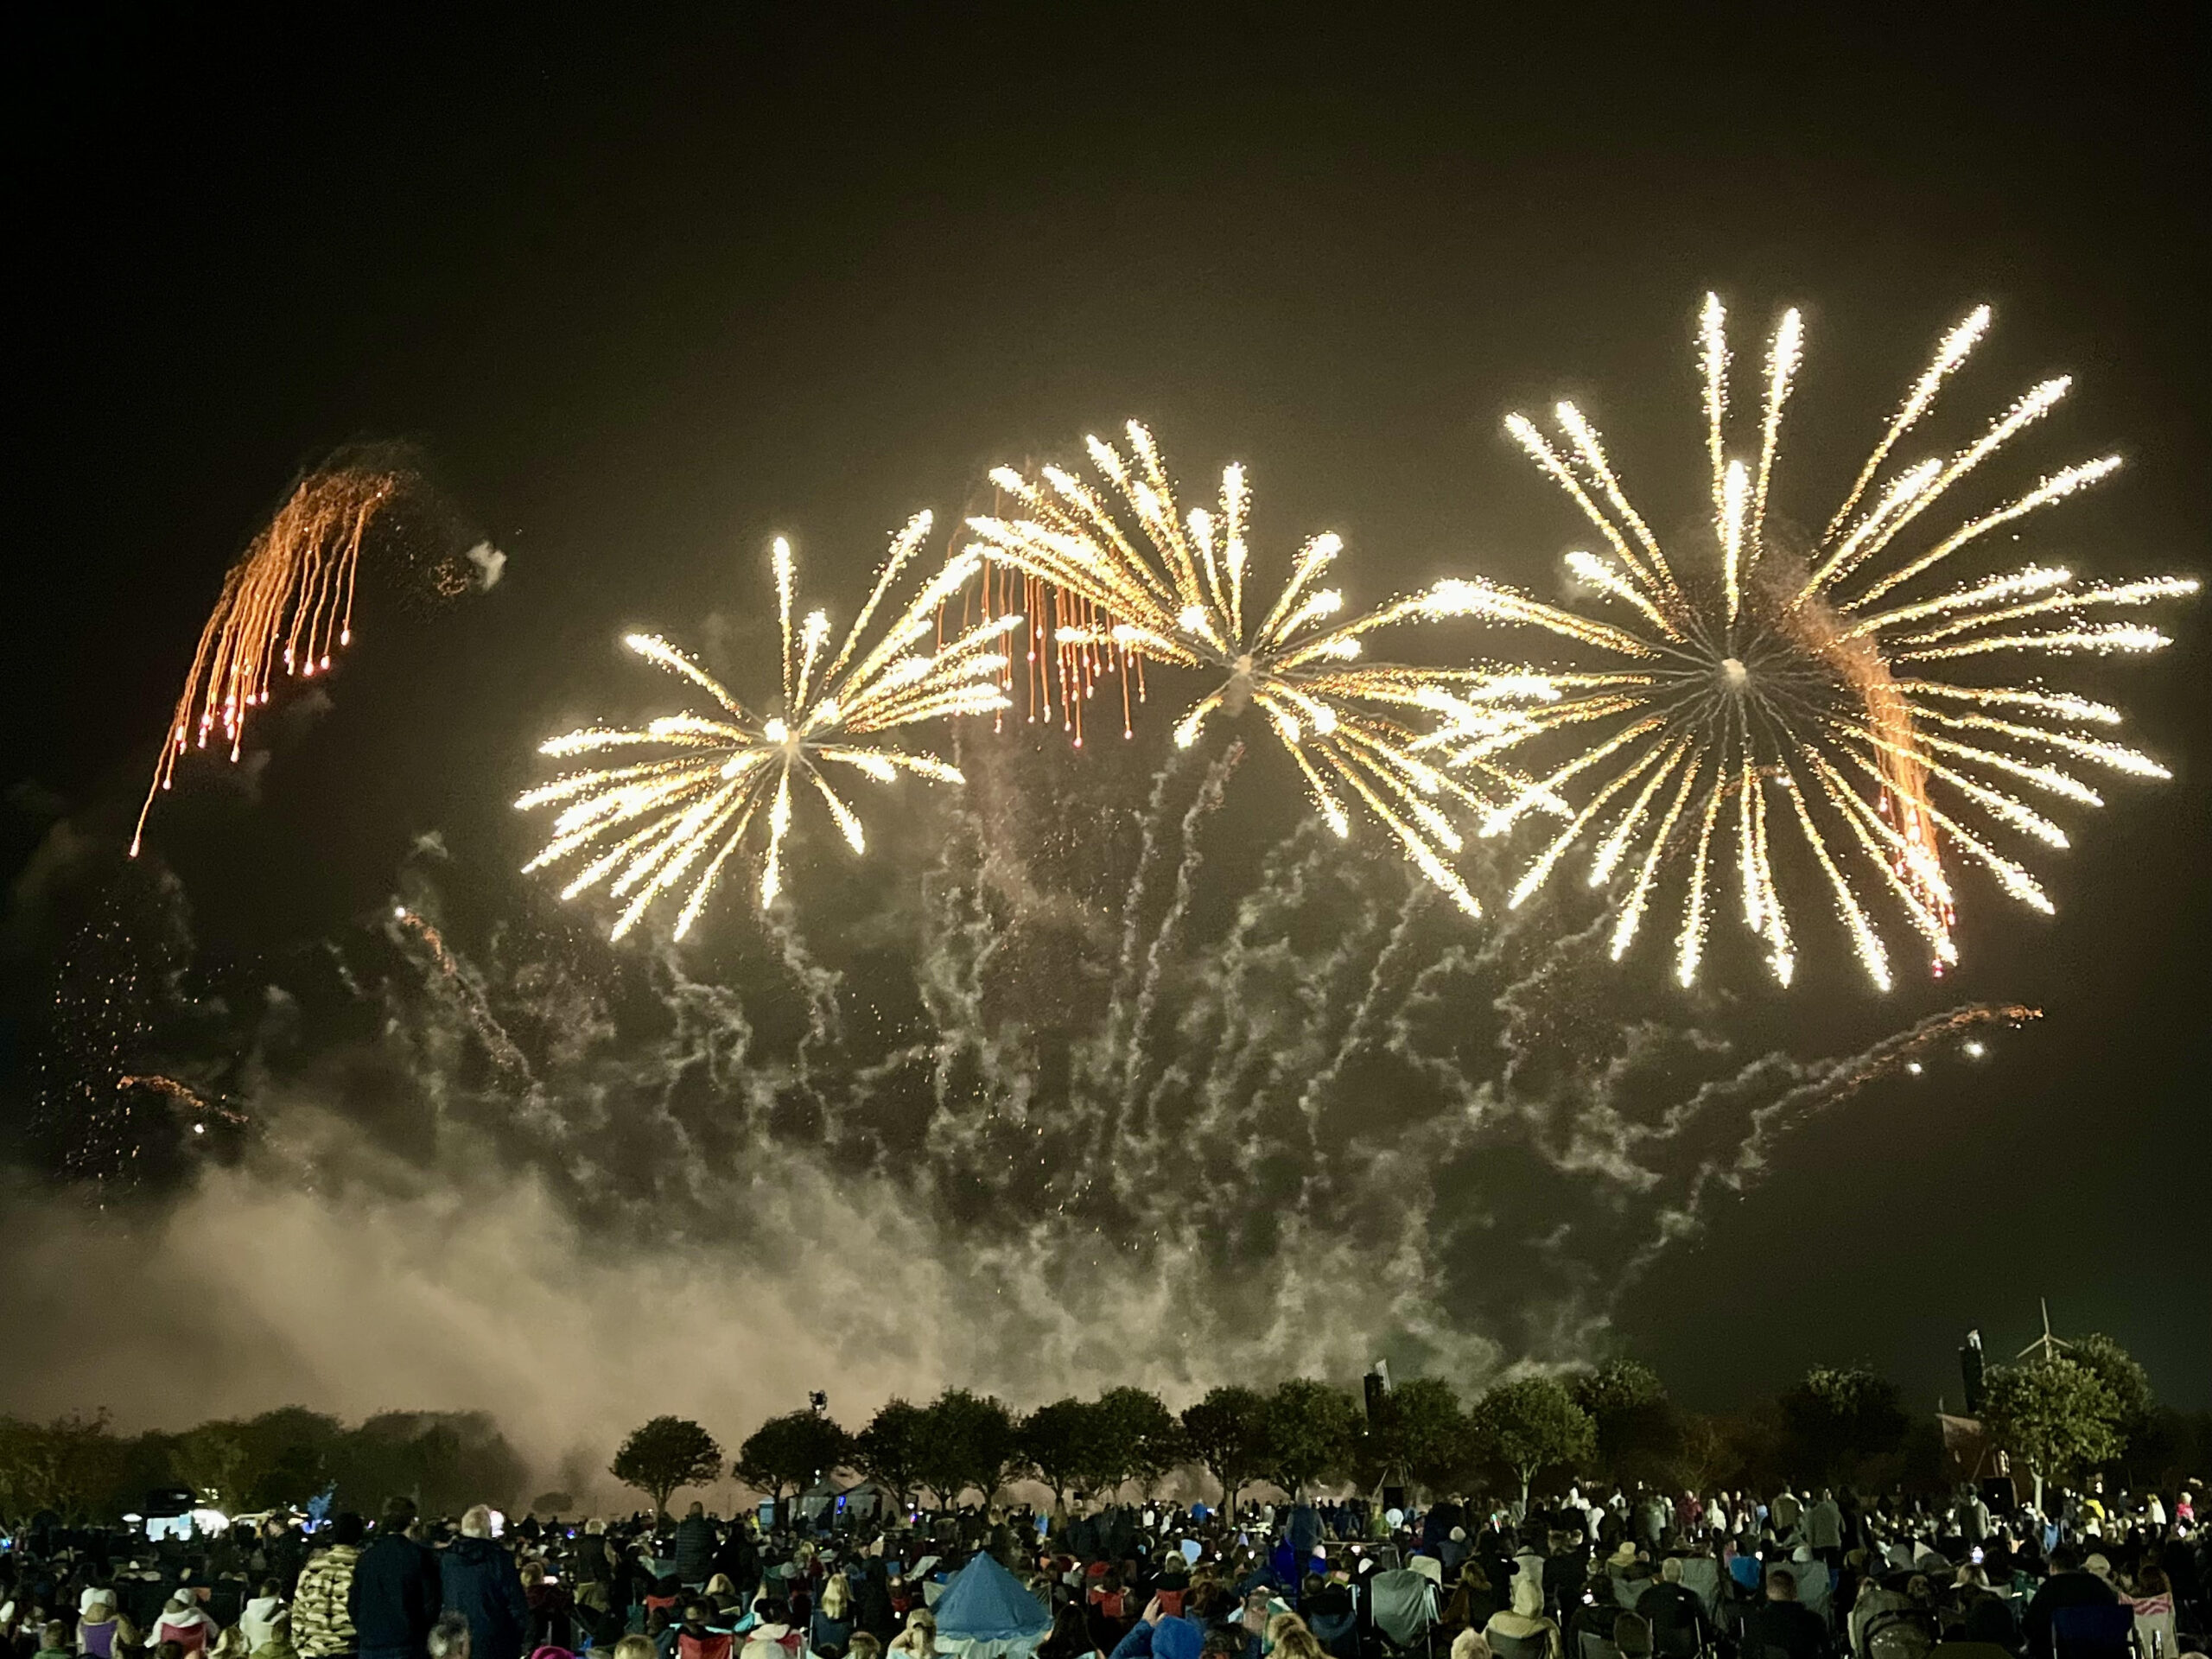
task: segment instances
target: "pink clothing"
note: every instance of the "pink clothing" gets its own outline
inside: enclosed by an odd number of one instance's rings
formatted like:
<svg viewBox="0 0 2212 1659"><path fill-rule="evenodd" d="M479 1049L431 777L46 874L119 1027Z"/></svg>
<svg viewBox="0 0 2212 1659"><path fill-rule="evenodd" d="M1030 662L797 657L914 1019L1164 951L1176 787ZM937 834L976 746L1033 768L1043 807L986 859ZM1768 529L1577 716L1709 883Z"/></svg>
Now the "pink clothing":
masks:
<svg viewBox="0 0 2212 1659"><path fill-rule="evenodd" d="M155 1647L165 1641L176 1641L188 1656L203 1652L208 1645L214 1629L212 1622L203 1614L193 1611L181 1615L165 1612L155 1627L152 1641Z"/></svg>

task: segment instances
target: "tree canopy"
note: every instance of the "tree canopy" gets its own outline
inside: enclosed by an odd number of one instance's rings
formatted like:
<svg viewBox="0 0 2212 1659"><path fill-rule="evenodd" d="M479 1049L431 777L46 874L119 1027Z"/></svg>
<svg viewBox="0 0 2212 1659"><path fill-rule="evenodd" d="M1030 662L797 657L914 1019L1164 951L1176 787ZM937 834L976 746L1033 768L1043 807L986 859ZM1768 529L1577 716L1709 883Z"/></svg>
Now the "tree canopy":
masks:
<svg viewBox="0 0 2212 1659"><path fill-rule="evenodd" d="M799 1410L769 1419L741 1444L732 1471L738 1478L779 1503L788 1491L803 1491L820 1477L849 1462L853 1455L851 1437L830 1418L810 1410Z"/></svg>
<svg viewBox="0 0 2212 1659"><path fill-rule="evenodd" d="M1576 1403L1563 1383L1550 1376L1532 1376L1499 1385L1483 1396L1470 1414L1477 1444L1513 1472L1519 1481L1524 1503L1536 1473L1548 1465L1586 1460L1596 1454L1596 1431L1589 1414Z"/></svg>
<svg viewBox="0 0 2212 1659"><path fill-rule="evenodd" d="M2122 1447L2120 1402L2099 1372L2062 1354L2020 1363L1994 1366L1986 1374L1981 1419L1986 1434L2031 1470L2036 1482L2038 1503L2044 1480L2070 1478L2097 1463L2117 1456Z"/></svg>
<svg viewBox="0 0 2212 1659"><path fill-rule="evenodd" d="M1436 1493L1465 1478L1471 1461L1472 1443L1468 1418L1455 1390L1441 1378L1417 1377L1402 1382L1382 1397L1376 1413L1363 1435L1359 1459L1364 1478L1384 1479L1401 1471L1412 1484Z"/></svg>
<svg viewBox="0 0 2212 1659"><path fill-rule="evenodd" d="M1904 1445L1910 1421L1897 1386L1863 1366L1816 1367L1781 1395L1778 1403L1792 1463L1820 1480L1832 1480L1865 1473L1870 1462L1896 1453Z"/></svg>
<svg viewBox="0 0 2212 1659"><path fill-rule="evenodd" d="M985 1503L1023 1462L1015 1423L1007 1408L995 1397L950 1389L923 1410L918 1427L913 1479L933 1495L940 1507L952 1506L966 1489L976 1488Z"/></svg>
<svg viewBox="0 0 2212 1659"><path fill-rule="evenodd" d="M922 1481L920 1471L924 1436L927 1421L924 1408L895 1396L880 1408L854 1442L853 1459L863 1473L893 1493L902 1506L909 1503Z"/></svg>
<svg viewBox="0 0 2212 1659"><path fill-rule="evenodd" d="M1266 1440L1266 1397L1256 1389L1240 1385L1221 1385L1210 1389L1205 1395L1183 1411L1180 1420L1189 1455L1210 1471L1223 1488L1224 1506L1233 1510L1240 1487L1266 1471L1270 1460Z"/></svg>
<svg viewBox="0 0 2212 1659"><path fill-rule="evenodd" d="M1352 1460L1361 1426L1360 1411L1345 1392L1314 1379L1292 1378L1281 1382L1267 1400L1263 1413L1266 1464L1263 1472L1294 1497L1302 1497L1307 1486L1340 1474Z"/></svg>
<svg viewBox="0 0 2212 1659"><path fill-rule="evenodd" d="M724 1459L720 1446L702 1427L690 1421L670 1415L656 1417L632 1431L617 1451L608 1471L619 1480L647 1494L653 1501L657 1516L665 1516L669 1495L683 1486L709 1484L721 1478Z"/></svg>

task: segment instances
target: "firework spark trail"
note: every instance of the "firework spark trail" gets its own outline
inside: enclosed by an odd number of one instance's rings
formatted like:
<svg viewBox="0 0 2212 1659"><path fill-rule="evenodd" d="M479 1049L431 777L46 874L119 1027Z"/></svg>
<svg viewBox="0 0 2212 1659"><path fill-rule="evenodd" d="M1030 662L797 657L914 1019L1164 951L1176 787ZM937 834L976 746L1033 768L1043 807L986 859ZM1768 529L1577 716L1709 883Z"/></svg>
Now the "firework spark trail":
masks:
<svg viewBox="0 0 2212 1659"><path fill-rule="evenodd" d="M474 976L465 971L448 949L440 931L428 918L409 906L395 905L392 918L400 929L422 941L429 950L442 981L448 987L493 1063L528 1080L531 1075L527 1060L486 1004L481 986Z"/></svg>
<svg viewBox="0 0 2212 1659"><path fill-rule="evenodd" d="M1125 1125L1135 1112L1143 1077L1146 1042L1154 1025L1158 995L1181 923L1190 909L1204 853L1200 831L1205 819L1220 807L1230 779L1243 756L1243 744L1234 743L1211 764L1192 803L1182 817L1179 837L1182 851L1170 900L1146 950L1144 976L1137 988L1128 1030L1122 1087L1122 1116ZM1141 1125L1128 1125L1127 1132L1142 1133Z"/></svg>
<svg viewBox="0 0 2212 1659"><path fill-rule="evenodd" d="M1313 1075L1300 1093L1300 1114L1309 1124L1313 1122L1321 1101L1359 1049L1371 1043L1384 988L1411 950L1416 936L1414 925L1424 911L1429 890L1413 887L1402 905L1382 950L1375 957L1360 998L1343 1027L1343 1034L1325 1065Z"/></svg>
<svg viewBox="0 0 2212 1659"><path fill-rule="evenodd" d="M1122 907L1120 941L1116 972L1109 998L1107 1038L1109 1047L1118 1049L1126 1027L1130 997L1135 994L1139 979L1145 904L1153 874L1162 855L1169 814L1169 787L1193 756L1192 750L1179 749L1154 772L1147 806L1141 822L1141 839L1137 861Z"/></svg>
<svg viewBox="0 0 2212 1659"><path fill-rule="evenodd" d="M1442 720L1421 746L1484 767L1571 734L1575 747L1484 823L1495 834L1538 808L1568 817L1511 893L1516 906L1541 889L1578 845L1595 845L1592 885L1628 872L1614 935L1616 954L1630 948L1672 864L1687 855L1690 872L1675 941L1677 977L1686 988L1697 978L1725 872L1740 872L1745 920L1784 985L1798 961L1774 853L1802 843L1870 979L1887 989L1890 953L1869 899L1894 899L1940 971L1955 961L1954 891L1942 856L1944 838L2027 904L2050 907L2031 875L1981 837L1994 825L2062 844L2063 834L2011 791L2018 785L2092 806L2102 802L2069 768L2082 764L2142 778L2169 775L2148 755L2064 729L2079 720L2117 721L2116 712L2039 688L1897 678L1894 665L1998 656L2149 652L2168 642L2155 628L2087 621L2093 610L2151 604L2196 592L2193 578L2079 582L2070 570L2032 564L1870 610L2001 527L2100 480L2119 466L2113 456L2069 467L1908 553L1900 537L1947 493L2056 406L2069 383L2056 378L2030 390L1965 449L1882 476L1892 448L1917 423L1988 324L1985 306L1945 337L1815 546L1792 548L1767 510L1787 403L1802 346L1799 313L1786 312L1770 346L1755 471L1727 454L1727 340L1720 302L1709 295L1700 317L1700 359L1713 512L1711 549L1666 555L1633 507L1591 423L1570 404L1558 405L1564 454L1525 416L1510 416L1507 429L1605 537L1612 556L1571 551L1567 565L1586 588L1634 613L1620 623L1599 622L1482 581L1439 583L1428 605L1540 631L1613 659L1603 671L1550 679L1550 697L1513 720L1441 703ZM1540 685L1557 669L1531 662L1516 673ZM1593 791L1578 810L1563 799L1569 788Z"/></svg>
<svg viewBox="0 0 2212 1659"><path fill-rule="evenodd" d="M515 804L521 810L558 804L552 840L524 868L532 872L588 851L597 855L563 890L565 899L606 882L612 896L627 900L612 930L620 939L661 896L690 881L673 932L686 935L756 818L766 818L767 835L760 891L764 911L782 890L784 846L794 817L794 796L818 798L855 855L866 846L861 820L830 783L823 766L841 766L881 783L906 772L932 782L961 783L959 770L935 755L893 747L888 734L942 717L995 712L1008 705L995 680L1007 661L1001 642L1022 621L1019 615L997 615L926 654L915 648L936 629L939 611L982 568L974 554L954 556L865 646L876 613L926 540L933 521L925 511L895 536L874 589L834 652L828 613L817 609L793 627L794 559L786 539L773 543L781 645L781 713L758 717L692 659L655 635L631 634L628 648L711 697L721 714L663 715L639 729L588 728L546 741L540 752L557 758L620 748L668 752L664 758L566 775L524 793Z"/></svg>
<svg viewBox="0 0 2212 1659"><path fill-rule="evenodd" d="M305 679L331 669L334 652L350 645L357 569L363 538L372 520L394 499L407 480L399 472L340 467L308 475L227 573L217 603L204 626L134 830L129 853L137 857L155 800L172 785L177 761L192 747L206 747L211 735L220 735L232 763L239 760L251 713L270 702L277 671Z"/></svg>
<svg viewBox="0 0 2212 1659"><path fill-rule="evenodd" d="M1944 1041L1980 1027L2018 1027L2041 1019L2043 1011L2025 1005L1975 1003L1934 1014L1856 1053L1806 1065L1794 1065L1775 1056L1761 1057L1736 1077L1715 1087L1715 1093L1746 1081L1767 1084L1774 1075L1791 1071L1800 1079L1781 1094L1751 1110L1746 1131L1726 1159L1707 1160L1691 1176L1683 1200L1656 1216L1649 1242L1628 1260L1626 1270L1637 1275L1649 1268L1669 1244L1700 1229L1709 1194L1716 1187L1739 1193L1767 1169L1773 1146L1783 1132L1815 1113L1840 1104L1872 1083L1896 1074Z"/></svg>
<svg viewBox="0 0 2212 1659"><path fill-rule="evenodd" d="M1149 431L1131 421L1127 454L1094 436L1087 444L1103 490L1058 467L1046 467L1036 482L1005 467L991 474L1024 516L971 518L967 524L982 556L1073 596L1100 620L1088 631L1063 631L1060 639L1221 677L1174 727L1176 745L1190 747L1211 717L1258 710L1303 777L1317 811L1340 837L1348 836L1358 809L1382 827L1422 876L1471 915L1479 908L1452 864L1463 844L1452 814L1498 804L1423 757L1409 724L1448 702L1472 719L1509 720L1518 703L1556 696L1551 683L1470 670L1427 669L1363 661L1366 636L1391 624L1462 613L1433 591L1338 621L1344 594L1318 582L1344 549L1341 537L1323 533L1305 543L1272 604L1256 620L1247 613L1247 481L1241 464L1224 471L1218 514L1198 507L1184 515ZM1471 754L1461 765L1514 791L1527 780Z"/></svg>
<svg viewBox="0 0 2212 1659"><path fill-rule="evenodd" d="M379 1006L378 1055L408 1065L440 1147L311 1171L352 1190L433 1168L475 1185L465 1210L490 1215L539 1185L589 1261L721 1259L743 1238L746 1295L772 1323L786 1301L834 1354L889 1365L918 1389L946 1381L1024 1391L1071 1384L1116 1358L1152 1385L1183 1391L1229 1376L1356 1367L1383 1351L1478 1378L1511 1358L1584 1354L1624 1293L1622 1270L1675 1211L1700 1217L1726 1188L1699 1170L1733 1166L1753 1112L1838 1063L1752 1058L1603 969L1606 921L1562 938L1548 906L1507 912L1471 937L1393 861L1347 861L1326 828L1306 819L1224 893L1231 867L1205 862L1206 899L1169 922L1147 906L1128 1011L1115 1027L1100 1001L1041 982L1035 964L1115 944L1135 845L1083 798L1064 803L1103 845L1098 859L1048 836L1030 852L981 815L1031 825L1038 815L992 786L931 805L948 833L899 839L864 929L816 925L790 947L753 941L740 968L695 981L673 944L623 952L566 928L503 927L493 956L471 961L454 938L405 954L408 972L354 975ZM474 1008L447 986L448 969L530 1047L533 1079L480 1064ZM1154 899L1206 820L1173 846L1192 798L1171 790ZM276 1123L262 1156L331 1158L329 1141ZM846 1010L836 1022L789 1012L811 981ZM281 1121L299 1091L252 1096L257 1122ZM903 960L911 988L880 980L887 957ZM893 1024L852 1015L887 994ZM1133 1070L1146 1122L1127 1109Z"/></svg>
<svg viewBox="0 0 2212 1659"><path fill-rule="evenodd" d="M160 1095L197 1116L213 1116L234 1126L243 1126L249 1121L245 1115L222 1103L219 1098L204 1095L176 1079L162 1074L126 1075L118 1077L115 1086L118 1092L139 1088Z"/></svg>

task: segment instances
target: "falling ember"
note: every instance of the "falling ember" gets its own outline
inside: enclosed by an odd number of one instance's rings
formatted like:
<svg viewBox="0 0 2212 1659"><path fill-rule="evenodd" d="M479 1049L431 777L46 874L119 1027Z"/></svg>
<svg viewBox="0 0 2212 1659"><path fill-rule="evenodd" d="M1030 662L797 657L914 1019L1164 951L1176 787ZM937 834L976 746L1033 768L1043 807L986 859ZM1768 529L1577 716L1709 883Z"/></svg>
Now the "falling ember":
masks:
<svg viewBox="0 0 2212 1659"><path fill-rule="evenodd" d="M904 751L884 741L887 734L950 715L995 714L1010 706L1003 684L1012 660L1003 643L1024 621L1020 613L994 613L924 655L915 649L936 633L938 611L983 568L973 553L951 557L873 642L862 646L878 608L930 534L932 516L923 512L897 534L874 590L834 652L828 614L817 609L793 625L794 560L786 540L773 544L782 641L780 713L763 717L751 711L687 655L656 635L632 634L624 642L632 651L710 696L721 713L665 715L637 729L585 728L545 742L539 752L555 757L622 748L658 752L658 758L564 776L525 793L515 804L522 810L560 804L552 840L524 869L533 872L588 850L596 855L562 891L567 899L606 882L612 896L627 900L612 930L620 939L660 896L688 882L674 935L685 936L756 817L768 826L759 896L765 909L783 888L783 846L794 818L794 797L818 798L855 855L865 849L865 828L823 768L842 767L882 783L905 771L931 781L961 783L961 772L933 754Z"/></svg>
<svg viewBox="0 0 2212 1659"><path fill-rule="evenodd" d="M1885 893L1927 944L1936 973L1957 959L1948 853L1983 867L2011 896L2046 912L2052 907L2038 882L2000 843L2011 833L2063 847L2065 832L2012 791L2019 785L2094 807L2102 801L2070 768L2081 762L2142 778L2169 775L2150 757L2077 729L2119 722L2119 712L2063 691L1900 677L1902 666L1999 655L2051 657L2158 649L2166 636L2140 625L2092 622L2086 613L2191 594L2193 578L2077 582L2071 570L2028 565L1910 600L1898 592L1995 531L2110 474L2114 456L2070 466L1993 510L1907 545L1900 537L1948 492L2056 404L2069 384L2058 378L2033 387L1957 454L1928 458L1884 477L1891 452L1925 414L1990 321L1982 307L1945 337L1815 545L1802 558L1776 534L1767 505L1803 334L1797 311L1786 312L1770 346L1755 466L1729 455L1726 318L1711 295L1700 315L1700 356L1713 518L1709 546L1666 550L1628 499L1595 429L1570 403L1556 406L1562 446L1517 414L1507 429L1603 535L1610 553L1570 552L1567 566L1585 588L1631 613L1605 623L1487 583L1457 584L1464 609L1507 626L1533 626L1612 660L1603 671L1562 674L1535 664L1520 671L1556 692L1549 704L1504 722L1453 713L1427 741L1468 762L1567 734L1573 751L1489 821L1493 834L1537 809L1567 817L1512 893L1516 906L1535 893L1576 845L1593 847L1592 884L1630 870L1612 937L1616 956L1627 950L1676 855L1690 854L1675 970L1684 986L1695 981L1718 883L1732 861L1743 891L1742 915L1785 985L1797 960L1774 861L1777 838L1803 842L1867 976L1884 989L1891 982L1888 949L1869 902ZM1723 817L1735 819L1736 857L1710 855ZM1595 786L1579 810L1567 798Z"/></svg>
<svg viewBox="0 0 2212 1659"><path fill-rule="evenodd" d="M1092 690L1087 664L1118 654L1124 684L1147 658L1217 677L1213 689L1189 709L1173 730L1178 747L1189 747L1210 718L1258 711L1301 772L1318 812L1338 836L1349 836L1356 804L1381 823L1421 874L1471 915L1480 907L1452 864L1463 846L1452 809L1486 810L1496 804L1420 753L1408 716L1451 707L1497 712L1516 702L1556 695L1521 677L1362 662L1366 635L1389 624L1459 613L1428 593L1338 621L1344 596L1319 581L1344 548L1339 536L1316 535L1294 556L1286 583L1255 620L1249 603L1248 486L1243 465L1224 470L1217 511L1181 509L1149 431L1131 421L1128 454L1095 436L1086 442L1103 489L1058 467L1044 467L1036 481L1002 467L991 479L1017 505L1006 515L969 519L975 547L1064 607L1051 641L1063 653L1062 711L1080 740L1080 709ZM1512 791L1526 787L1525 778L1490 768Z"/></svg>
<svg viewBox="0 0 2212 1659"><path fill-rule="evenodd" d="M205 625L129 849L137 857L154 799L170 786L177 762L189 747L207 747L211 736L219 737L234 763L241 757L244 734L252 711L270 701L276 671L306 679L330 668L335 652L349 645L357 568L365 531L407 482L404 474L388 469L340 467L307 476L226 575L220 597Z"/></svg>

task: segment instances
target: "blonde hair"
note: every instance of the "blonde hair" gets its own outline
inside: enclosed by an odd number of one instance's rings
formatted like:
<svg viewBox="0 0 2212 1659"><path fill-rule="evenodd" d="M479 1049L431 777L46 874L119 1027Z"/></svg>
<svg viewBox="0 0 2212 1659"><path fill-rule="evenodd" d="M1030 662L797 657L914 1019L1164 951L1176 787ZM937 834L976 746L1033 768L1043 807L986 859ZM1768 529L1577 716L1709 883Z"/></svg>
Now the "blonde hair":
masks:
<svg viewBox="0 0 2212 1659"><path fill-rule="evenodd" d="M1463 1630L1454 1638L1450 1652L1450 1659L1491 1659L1491 1649L1480 1630L1471 1628Z"/></svg>
<svg viewBox="0 0 2212 1659"><path fill-rule="evenodd" d="M842 1618L849 1603L848 1582L843 1573L840 1571L831 1573L823 1586L820 1603L820 1611L827 1617L834 1620Z"/></svg>
<svg viewBox="0 0 2212 1659"><path fill-rule="evenodd" d="M626 1634L618 1640L612 1651L612 1659L657 1659L657 1650L652 1640L643 1635Z"/></svg>
<svg viewBox="0 0 2212 1659"><path fill-rule="evenodd" d="M1298 1613L1286 1611L1275 1614L1269 1621L1267 1630L1267 1643L1274 1654L1287 1656L1287 1659L1327 1659L1318 1639Z"/></svg>

